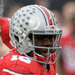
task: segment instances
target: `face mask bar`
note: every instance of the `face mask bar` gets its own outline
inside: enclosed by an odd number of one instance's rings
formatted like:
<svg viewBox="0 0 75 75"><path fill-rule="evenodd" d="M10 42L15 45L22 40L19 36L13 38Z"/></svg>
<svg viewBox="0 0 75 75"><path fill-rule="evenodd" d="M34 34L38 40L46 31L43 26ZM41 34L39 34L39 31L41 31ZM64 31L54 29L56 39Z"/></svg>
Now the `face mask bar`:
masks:
<svg viewBox="0 0 75 75"><path fill-rule="evenodd" d="M27 46L27 48L29 48L31 50L32 49L32 52L33 52L33 57L32 57L33 60L37 61L37 62L44 63L44 64L55 64L61 52L60 40L61 40L62 31L58 31L58 33L52 34L52 33L47 33L45 34L43 31L42 32L40 31L39 33L36 33L36 31L32 31L32 41L33 42L31 46ZM42 35L57 35L55 40L53 39L54 41L53 41L53 47L41 47L41 46L35 46L35 39L34 38L35 38L35 35L41 35L42 34ZM48 52L47 58L45 62L42 61L40 61L36 59L36 54L40 55L38 53L36 53L36 51L35 50L36 48L39 48L39 49L47 49ZM49 58L51 57L52 54L54 54L55 59L54 60L53 62L49 62ZM55 50L55 52L51 54L50 52L50 50ZM26 56L28 56L29 57L26 53ZM27 41L27 42L29 42ZM40 32L41 32L41 33ZM41 55L40 56L41 56ZM31 58L31 57L30 57Z"/></svg>
<svg viewBox="0 0 75 75"><path fill-rule="evenodd" d="M61 52L61 47L52 47L54 48L50 47L52 48L48 48L48 51L47 60L44 62L40 61L36 59L36 55L38 53L36 53L34 49L33 51L33 55L34 53L33 57L35 58L32 58L36 61L40 62L40 63L51 64L55 64ZM51 62L49 63L49 57L51 57L50 49L54 49L57 50L53 53L55 57L55 61L53 62ZM36 46L33 48L42 48L42 47L38 47ZM46 48L47 50L47 47L43 47L43 48ZM43 57L42 56L38 54L39 56Z"/></svg>

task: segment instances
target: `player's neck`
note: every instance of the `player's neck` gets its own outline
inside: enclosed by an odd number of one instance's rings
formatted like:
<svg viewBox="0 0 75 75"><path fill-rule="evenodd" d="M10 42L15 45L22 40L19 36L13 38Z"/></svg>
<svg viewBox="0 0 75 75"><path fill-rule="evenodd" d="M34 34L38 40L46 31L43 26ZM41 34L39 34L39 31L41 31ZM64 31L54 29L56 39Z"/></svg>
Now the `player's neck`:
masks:
<svg viewBox="0 0 75 75"><path fill-rule="evenodd" d="M47 72L48 72L50 68L49 64L45 65L43 65L43 66Z"/></svg>

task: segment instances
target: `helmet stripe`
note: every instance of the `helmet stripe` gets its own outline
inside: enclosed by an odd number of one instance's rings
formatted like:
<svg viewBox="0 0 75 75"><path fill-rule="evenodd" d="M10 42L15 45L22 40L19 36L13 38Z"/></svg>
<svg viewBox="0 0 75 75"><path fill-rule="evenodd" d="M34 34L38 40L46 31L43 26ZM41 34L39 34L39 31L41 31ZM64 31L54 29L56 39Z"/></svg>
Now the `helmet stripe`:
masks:
<svg viewBox="0 0 75 75"><path fill-rule="evenodd" d="M45 15L41 9L36 6L36 8L40 10L45 20L46 25L47 25L47 21Z"/></svg>
<svg viewBox="0 0 75 75"><path fill-rule="evenodd" d="M49 25L53 25L51 18L50 20L50 15L48 11L46 10L47 9L41 6L39 7L42 8L43 12L44 11L48 18Z"/></svg>

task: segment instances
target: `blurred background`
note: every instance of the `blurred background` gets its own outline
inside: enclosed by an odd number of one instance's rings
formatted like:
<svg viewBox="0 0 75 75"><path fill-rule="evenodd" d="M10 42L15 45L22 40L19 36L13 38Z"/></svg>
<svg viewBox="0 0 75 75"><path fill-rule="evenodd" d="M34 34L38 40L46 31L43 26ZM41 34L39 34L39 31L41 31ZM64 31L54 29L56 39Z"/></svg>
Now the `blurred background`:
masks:
<svg viewBox="0 0 75 75"><path fill-rule="evenodd" d="M4 17L9 18L11 19L12 15L20 8L27 5L34 4L39 4L44 6L51 10L54 14L58 22L59 28L63 30L63 33L61 41L62 51L61 55L57 63L57 69L56 69L58 74L61 75L75 75L75 0L0 0L0 18Z"/></svg>

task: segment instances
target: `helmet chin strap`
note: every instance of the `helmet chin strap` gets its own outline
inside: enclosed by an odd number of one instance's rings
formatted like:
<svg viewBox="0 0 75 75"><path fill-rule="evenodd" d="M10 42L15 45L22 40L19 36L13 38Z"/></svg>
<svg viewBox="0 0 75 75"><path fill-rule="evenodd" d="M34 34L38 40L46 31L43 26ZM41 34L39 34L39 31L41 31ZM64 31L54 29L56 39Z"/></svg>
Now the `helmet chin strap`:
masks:
<svg viewBox="0 0 75 75"><path fill-rule="evenodd" d="M48 64L49 59L51 56L51 55L48 57L49 56L45 57L44 56L37 53L34 55L36 56L36 60L40 61L40 64L42 62L46 64Z"/></svg>
<svg viewBox="0 0 75 75"><path fill-rule="evenodd" d="M44 56L37 53L36 53L38 56L43 57L44 57Z"/></svg>
<svg viewBox="0 0 75 75"><path fill-rule="evenodd" d="M45 56L41 55L37 53L35 53L39 56L45 58ZM51 55L50 53L50 55L49 58Z"/></svg>

